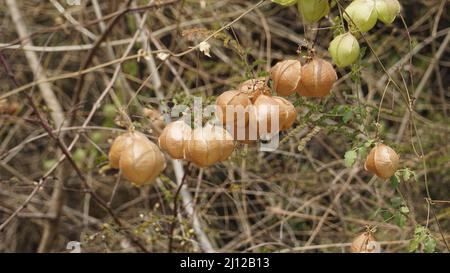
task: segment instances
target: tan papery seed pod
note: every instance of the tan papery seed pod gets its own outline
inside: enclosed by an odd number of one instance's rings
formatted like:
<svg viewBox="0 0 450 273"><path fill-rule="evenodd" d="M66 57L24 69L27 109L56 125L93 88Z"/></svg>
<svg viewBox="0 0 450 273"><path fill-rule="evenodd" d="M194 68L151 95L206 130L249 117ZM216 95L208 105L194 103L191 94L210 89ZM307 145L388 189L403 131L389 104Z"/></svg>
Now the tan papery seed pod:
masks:
<svg viewBox="0 0 450 273"><path fill-rule="evenodd" d="M244 82L239 85L238 90L247 94L253 104L255 100L256 100L259 95L271 95L271 91L269 87L267 86L266 82L266 78L262 77L254 79L250 79Z"/></svg>
<svg viewBox="0 0 450 273"><path fill-rule="evenodd" d="M218 149L219 158L218 160L219 162L227 160L230 156L234 150L235 145L234 144L234 140L230 133L226 130L221 127L217 126L211 126L212 130L216 137L215 138L215 142L216 140L219 144L219 151Z"/></svg>
<svg viewBox="0 0 450 273"><path fill-rule="evenodd" d="M394 175L398 168L399 164L399 157L397 153L393 149L386 145L380 143L373 148L368 155L364 166L366 170L371 172L377 176L383 179L387 179Z"/></svg>
<svg viewBox="0 0 450 273"><path fill-rule="evenodd" d="M300 95L308 97L316 97L321 98L326 96L330 94L333 85L337 79L337 75L331 63L319 58L314 58L302 67L302 74L299 86L298 85L297 91Z"/></svg>
<svg viewBox="0 0 450 273"><path fill-rule="evenodd" d="M257 133L255 129L253 132L249 130L253 129L249 126L241 126L241 127L236 124L235 123L234 128L228 128L230 133L233 137L236 142L243 144L252 144L256 143L257 139Z"/></svg>
<svg viewBox="0 0 450 273"><path fill-rule="evenodd" d="M225 130L221 127L210 125L209 124L203 127L194 129L192 132L190 140L187 142L185 152L185 158L190 161L201 167L207 167L227 158L232 152L234 148L234 144L232 136Z"/></svg>
<svg viewBox="0 0 450 273"><path fill-rule="evenodd" d="M249 124L249 130L256 130L258 137L264 137L276 133L280 130L280 110L279 103L269 96L262 95L258 97L250 111Z"/></svg>
<svg viewBox="0 0 450 273"><path fill-rule="evenodd" d="M191 127L182 120L178 120L170 123L166 126L159 137L158 141L160 148L168 153L172 158L176 159L180 159L184 158L184 152L187 141L190 139L192 131Z"/></svg>
<svg viewBox="0 0 450 273"><path fill-rule="evenodd" d="M351 252L354 253L380 253L380 246L379 244L374 237L370 232L364 232L358 236L354 239L351 245Z"/></svg>
<svg viewBox="0 0 450 273"><path fill-rule="evenodd" d="M109 159L109 163L112 168L119 168L120 157L121 157L123 151L133 140L134 139L138 138L147 139L142 133L138 132L127 132L116 137L112 144L108 155Z"/></svg>
<svg viewBox="0 0 450 273"><path fill-rule="evenodd" d="M293 104L289 101L281 97L277 97L275 96L273 97L272 97L278 104L280 108L279 114L280 120L280 130L286 130L292 127L292 126L295 121L297 116L297 112Z"/></svg>
<svg viewBox="0 0 450 273"><path fill-rule="evenodd" d="M216 116L224 125L233 124L239 119L245 119L240 121L244 124L248 123L248 118L247 107L252 103L249 98L247 94L243 92L235 90L231 90L223 93L217 98L216 103ZM227 109L232 110L232 114L228 113ZM241 110L242 116L238 114Z"/></svg>
<svg viewBox="0 0 450 273"><path fill-rule="evenodd" d="M300 61L294 60L284 60L286 61L281 61L276 64L270 71L270 76L273 82L273 87L276 93L281 96L288 96L294 93L297 89L302 76L301 71L302 67Z"/></svg>
<svg viewBox="0 0 450 273"><path fill-rule="evenodd" d="M122 175L135 185L140 186L154 181L157 176L165 169L166 165L164 156L158 146L147 138L133 138L131 142L122 152L120 159L120 164L119 164Z"/></svg>

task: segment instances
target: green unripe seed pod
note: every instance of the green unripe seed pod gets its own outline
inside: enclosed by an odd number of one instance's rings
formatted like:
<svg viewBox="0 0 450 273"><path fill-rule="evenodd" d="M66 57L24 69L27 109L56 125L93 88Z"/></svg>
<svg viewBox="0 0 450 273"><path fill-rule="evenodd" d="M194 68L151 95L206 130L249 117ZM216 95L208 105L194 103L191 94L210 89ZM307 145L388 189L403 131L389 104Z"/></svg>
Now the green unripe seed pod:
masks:
<svg viewBox="0 0 450 273"><path fill-rule="evenodd" d="M342 34L336 37L332 40L328 49L330 53L335 64L339 67L344 67L353 64L357 60L360 53L360 47L358 42L356 38L349 32L348 33Z"/></svg>
<svg viewBox="0 0 450 273"><path fill-rule="evenodd" d="M345 9L344 18L351 26L358 30L362 32L366 32L373 28L377 21L378 14L375 8L375 4L374 0L355 0Z"/></svg>
<svg viewBox="0 0 450 273"><path fill-rule="evenodd" d="M314 23L318 21L329 13L330 8L329 5L328 0L299 0L298 3L298 8L304 19L307 23Z"/></svg>
<svg viewBox="0 0 450 273"><path fill-rule="evenodd" d="M375 5L376 3L376 8L379 20L388 25L392 23L400 12L401 7L399 1L395 0L376 0Z"/></svg>

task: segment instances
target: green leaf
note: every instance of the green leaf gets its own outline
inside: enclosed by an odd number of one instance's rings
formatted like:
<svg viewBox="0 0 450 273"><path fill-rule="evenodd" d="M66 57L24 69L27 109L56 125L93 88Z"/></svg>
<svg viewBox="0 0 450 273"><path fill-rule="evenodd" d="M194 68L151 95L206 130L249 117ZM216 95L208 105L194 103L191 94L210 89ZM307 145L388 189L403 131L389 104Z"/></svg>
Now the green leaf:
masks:
<svg viewBox="0 0 450 273"><path fill-rule="evenodd" d="M409 244L409 247L408 248L409 252L415 252L418 248L420 244L418 240L415 238L411 240Z"/></svg>
<svg viewBox="0 0 450 273"><path fill-rule="evenodd" d="M350 110L346 111L343 116L342 118L343 122L347 124L352 118L353 116L353 112L350 108Z"/></svg>
<svg viewBox="0 0 450 273"><path fill-rule="evenodd" d="M392 218L393 214L389 211L383 211L382 214L384 221L386 221Z"/></svg>
<svg viewBox="0 0 450 273"><path fill-rule="evenodd" d="M351 167L355 163L357 155L356 151L352 150L345 152L345 158L344 162L346 167Z"/></svg>
<svg viewBox="0 0 450 273"><path fill-rule="evenodd" d="M426 230L426 228L422 226L416 226L415 230L415 234L417 234L424 233Z"/></svg>
<svg viewBox="0 0 450 273"><path fill-rule="evenodd" d="M412 173L411 172L409 169L405 169L404 173L403 174L403 179L404 181L408 181L410 178Z"/></svg>
<svg viewBox="0 0 450 273"><path fill-rule="evenodd" d="M296 4L298 0L272 0L272 2L285 6L290 6Z"/></svg>
<svg viewBox="0 0 450 273"><path fill-rule="evenodd" d="M372 139L369 140L364 143L364 145L367 149L368 148L372 146L372 145L375 141Z"/></svg>
<svg viewBox="0 0 450 273"><path fill-rule="evenodd" d="M403 214L399 213L396 213L394 218L395 220L396 225L400 227L401 228L403 228L405 225L407 219L406 218Z"/></svg>
<svg viewBox="0 0 450 273"><path fill-rule="evenodd" d="M395 197L394 197L390 199L391 203L391 205L395 208L396 208L400 207L403 203L402 198L397 196Z"/></svg>
<svg viewBox="0 0 450 273"><path fill-rule="evenodd" d="M403 206L400 208L400 212L404 214L408 214L410 211L408 207L407 206Z"/></svg>
<svg viewBox="0 0 450 273"><path fill-rule="evenodd" d="M435 252L436 244L436 240L434 238L430 237L428 237L424 243L424 252L427 253L431 253Z"/></svg>
<svg viewBox="0 0 450 273"><path fill-rule="evenodd" d="M396 188L397 188L399 184L399 180L397 176L395 175L390 178L390 183L391 187L395 189Z"/></svg>

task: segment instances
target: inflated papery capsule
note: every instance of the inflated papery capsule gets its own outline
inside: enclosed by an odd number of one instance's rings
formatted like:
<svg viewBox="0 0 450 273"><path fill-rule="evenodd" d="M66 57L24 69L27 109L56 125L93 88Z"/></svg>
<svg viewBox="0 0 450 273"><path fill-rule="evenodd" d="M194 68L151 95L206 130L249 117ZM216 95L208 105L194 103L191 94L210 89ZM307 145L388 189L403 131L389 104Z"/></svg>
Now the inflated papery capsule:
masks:
<svg viewBox="0 0 450 273"><path fill-rule="evenodd" d="M250 112L249 125L249 129L257 133L258 138L263 137L269 136L280 131L281 126L280 121L280 108L279 103L270 96L261 95L255 102Z"/></svg>
<svg viewBox="0 0 450 273"><path fill-rule="evenodd" d="M185 151L185 158L190 161L201 167L207 167L224 160L230 156L234 149L234 141L232 136L225 130L221 127L208 124L203 127L196 128L192 132L190 140L187 143Z"/></svg>
<svg viewBox="0 0 450 273"><path fill-rule="evenodd" d="M224 161L228 159L233 152L234 150L235 145L234 144L234 140L230 133L221 127L217 126L211 126L211 130L212 130L215 136L215 140L219 143L218 147L219 147L217 152L219 155L218 162Z"/></svg>
<svg viewBox="0 0 450 273"><path fill-rule="evenodd" d="M139 132L127 132L116 137L112 144L108 155L109 159L109 163L112 168L119 168L120 157L121 157L123 151L134 139L138 138L147 139L146 136Z"/></svg>
<svg viewBox="0 0 450 273"><path fill-rule="evenodd" d="M401 6L398 0L375 0L376 12L377 10L378 18L379 20L388 25L392 23L398 15L400 13L401 7Z"/></svg>
<svg viewBox="0 0 450 273"><path fill-rule="evenodd" d="M344 67L352 64L358 59L360 52L360 47L358 42L356 38L349 32L348 33L342 34L335 37L331 42L329 48L329 52L332 57L334 63L339 67Z"/></svg>
<svg viewBox="0 0 450 273"><path fill-rule="evenodd" d="M314 23L318 21L329 13L329 9L330 9L328 0L299 0L298 3L298 8L304 19L307 23Z"/></svg>
<svg viewBox="0 0 450 273"><path fill-rule="evenodd" d="M345 9L344 16L345 20L352 26L358 30L362 32L367 32L375 26L377 19L378 15L375 6L374 0L355 0Z"/></svg>
<svg viewBox="0 0 450 273"><path fill-rule="evenodd" d="M334 83L337 79L337 75L332 65L328 62L320 58L315 57L310 61L302 67L302 74L299 87L297 91L300 95L308 97L316 97L321 98L327 96L331 91L332 87Z"/></svg>
<svg viewBox="0 0 450 273"><path fill-rule="evenodd" d="M250 79L242 83L238 86L238 90L247 94L252 103L256 100L259 95L270 95L271 91L269 87L267 86L266 82L266 78L262 77L258 78L252 79Z"/></svg>
<svg viewBox="0 0 450 273"><path fill-rule="evenodd" d="M276 93L281 96L288 96L294 93L298 86L301 76L301 65L300 61L296 60L285 60L277 63L270 71L270 76L273 82L273 87Z"/></svg>
<svg viewBox="0 0 450 273"><path fill-rule="evenodd" d="M364 166L366 170L371 172L380 178L387 179L394 175L398 168L399 164L399 157L397 153L393 149L386 145L380 143L373 148L368 155Z"/></svg>
<svg viewBox="0 0 450 273"><path fill-rule="evenodd" d="M238 126L236 123L233 127L229 126L227 129L229 132L233 137L233 139L239 143L244 144L251 144L255 143L258 139L257 130L256 130L248 125L244 126Z"/></svg>
<svg viewBox="0 0 450 273"><path fill-rule="evenodd" d="M296 109L295 108L293 104L289 101L281 97L278 97L274 96L273 99L274 100L278 103L279 107L280 130L286 130L292 127L292 126L296 119L297 115Z"/></svg>
<svg viewBox="0 0 450 273"><path fill-rule="evenodd" d="M351 252L354 253L380 253L381 251L380 245L376 240L373 235L369 232L364 232L358 236L354 239L351 245Z"/></svg>
<svg viewBox="0 0 450 273"><path fill-rule="evenodd" d="M166 151L172 158L176 159L180 159L184 158L184 153L185 147L187 142L190 138L192 131L191 127L182 120L178 120L170 123L166 126L159 137L158 141L160 146L162 150Z"/></svg>
<svg viewBox="0 0 450 273"><path fill-rule="evenodd" d="M249 97L246 93L236 90L231 90L223 93L217 98L216 103L216 109L215 113L217 118L225 125L233 124L242 122L246 124L248 120L248 113L246 112L247 108L251 103Z"/></svg>
<svg viewBox="0 0 450 273"><path fill-rule="evenodd" d="M126 146L122 152L119 165L122 175L135 185L140 186L154 181L157 176L165 169L166 165L164 156L158 146L147 138L133 138L130 144Z"/></svg>

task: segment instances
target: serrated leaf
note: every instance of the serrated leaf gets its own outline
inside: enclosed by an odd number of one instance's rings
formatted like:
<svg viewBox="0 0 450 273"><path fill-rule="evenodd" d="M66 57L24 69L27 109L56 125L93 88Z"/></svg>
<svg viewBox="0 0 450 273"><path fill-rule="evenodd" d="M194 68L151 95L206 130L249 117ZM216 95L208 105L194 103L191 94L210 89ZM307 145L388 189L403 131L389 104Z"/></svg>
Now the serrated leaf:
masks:
<svg viewBox="0 0 450 273"><path fill-rule="evenodd" d="M346 152L344 158L345 158L344 161L346 167L351 167L355 163L357 155L356 151L352 150Z"/></svg>
<svg viewBox="0 0 450 273"><path fill-rule="evenodd" d="M290 6L296 4L298 0L272 0L272 2L273 2L280 5L286 6Z"/></svg>

